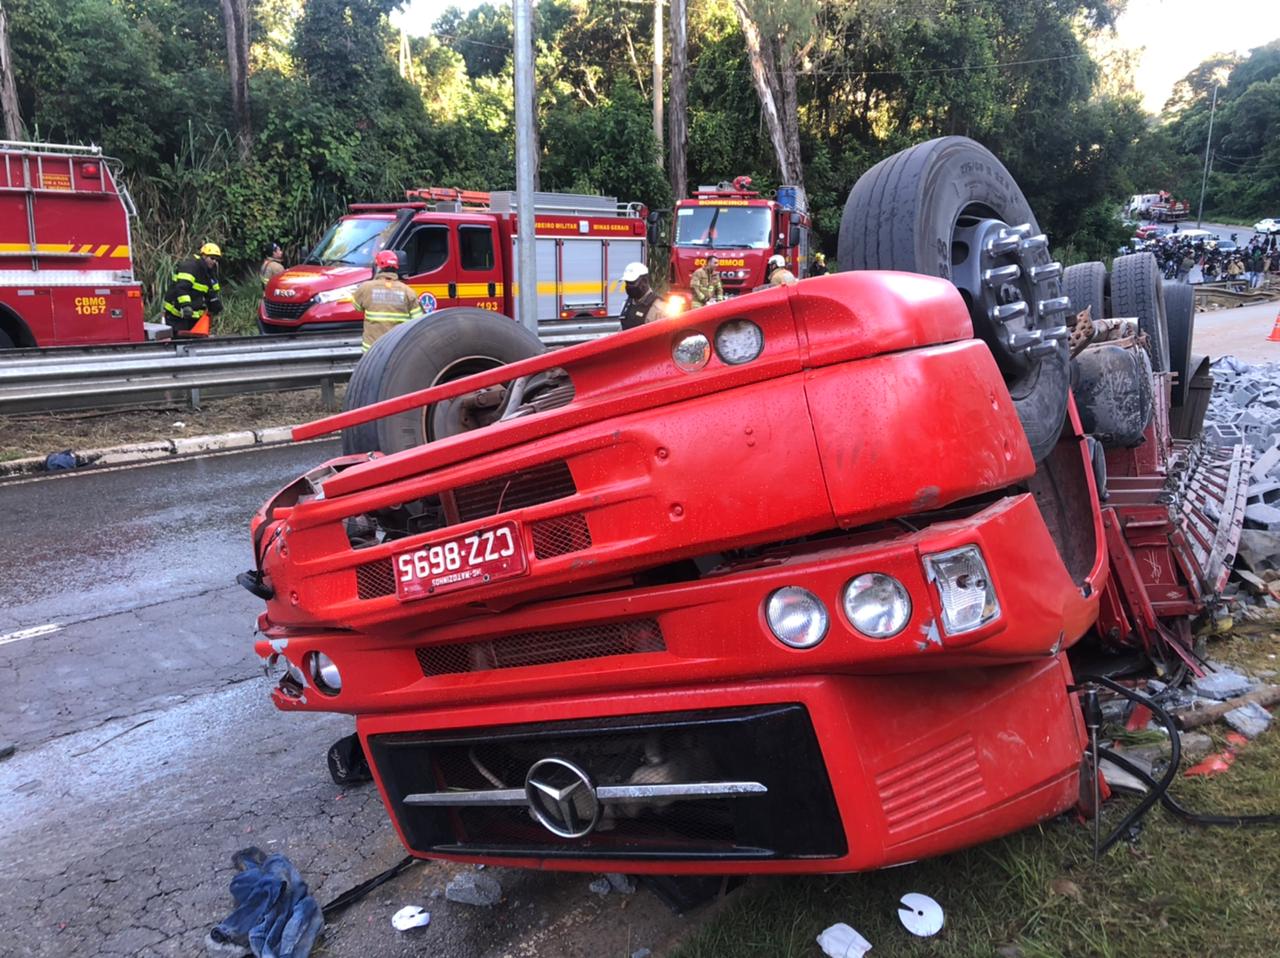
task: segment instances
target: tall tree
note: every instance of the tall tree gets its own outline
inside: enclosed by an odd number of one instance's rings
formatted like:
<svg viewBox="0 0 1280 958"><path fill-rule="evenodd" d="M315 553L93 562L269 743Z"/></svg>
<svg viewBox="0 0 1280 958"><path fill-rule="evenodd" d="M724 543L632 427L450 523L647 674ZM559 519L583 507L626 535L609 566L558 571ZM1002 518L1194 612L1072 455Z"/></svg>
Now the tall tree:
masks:
<svg viewBox="0 0 1280 958"><path fill-rule="evenodd" d="M668 123L669 157L669 173L674 200L679 200L687 196L687 135L688 59L687 26L687 9L686 0L671 0L670 19L671 41L670 104Z"/></svg>
<svg viewBox="0 0 1280 958"><path fill-rule="evenodd" d="M248 81L249 59L249 21L248 0L221 0L226 39L228 72L230 78L232 111L235 125L236 142L241 159L247 160L252 152L253 140Z"/></svg>
<svg viewBox="0 0 1280 958"><path fill-rule="evenodd" d="M17 140L21 137L21 124L6 16L3 4L0 2L0 114L2 114L6 139Z"/></svg>
<svg viewBox="0 0 1280 958"><path fill-rule="evenodd" d="M803 169L800 150L798 94L796 76L815 39L814 25L819 13L817 0L734 0L734 6L744 36L752 78L783 182L803 186Z"/></svg>

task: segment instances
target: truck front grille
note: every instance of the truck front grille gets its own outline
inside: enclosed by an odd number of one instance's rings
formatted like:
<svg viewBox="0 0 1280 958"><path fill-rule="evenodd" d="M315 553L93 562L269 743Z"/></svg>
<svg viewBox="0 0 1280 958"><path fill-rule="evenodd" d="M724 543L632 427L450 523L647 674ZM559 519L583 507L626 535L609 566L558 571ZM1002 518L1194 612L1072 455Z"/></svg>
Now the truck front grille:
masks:
<svg viewBox="0 0 1280 958"><path fill-rule="evenodd" d="M310 301L302 303L281 303L268 300L264 300L265 312L268 319L281 320L298 320L311 305Z"/></svg>
<svg viewBox="0 0 1280 958"><path fill-rule="evenodd" d="M667 649L657 620L642 619L628 622L602 624L573 629L524 632L484 641L418 647L415 653L425 677L558 663L647 652L661 652Z"/></svg>
<svg viewBox="0 0 1280 958"><path fill-rule="evenodd" d="M407 842L413 851L522 857L673 859L756 859L840 856L848 847L815 733L803 705L783 704L435 732L377 735L369 738L370 753ZM581 838L560 838L533 817L522 793L530 769L549 756L571 762L588 774L592 789L716 782L748 782L755 786L751 793L617 800L601 798L598 824ZM505 795L508 799L485 803L486 794ZM454 802L450 793L467 793Z"/></svg>

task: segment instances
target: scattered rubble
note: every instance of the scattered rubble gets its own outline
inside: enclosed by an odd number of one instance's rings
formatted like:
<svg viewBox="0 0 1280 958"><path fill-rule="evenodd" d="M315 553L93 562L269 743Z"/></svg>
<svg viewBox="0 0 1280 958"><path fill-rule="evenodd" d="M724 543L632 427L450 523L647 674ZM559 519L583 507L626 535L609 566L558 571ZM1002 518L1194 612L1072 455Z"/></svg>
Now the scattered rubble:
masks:
<svg viewBox="0 0 1280 958"><path fill-rule="evenodd" d="M1225 596L1234 607L1257 606L1270 610L1280 609L1280 363L1250 365L1228 355L1213 363L1213 387L1206 414L1204 433L1208 440L1218 445L1246 444L1253 449L1253 461L1248 477L1245 525L1237 551L1237 580L1228 585Z"/></svg>
<svg viewBox="0 0 1280 958"><path fill-rule="evenodd" d="M635 893L636 887L634 880L629 876L621 873L607 873L605 877L614 890L625 895L630 895Z"/></svg>
<svg viewBox="0 0 1280 958"><path fill-rule="evenodd" d="M589 885L589 890L600 897L604 897L608 895L613 887L608 878L603 877L593 880Z"/></svg>
<svg viewBox="0 0 1280 958"><path fill-rule="evenodd" d="M446 886L445 898L452 902L483 907L490 907L498 904L503 896L500 881L491 875L476 871L469 871L457 874Z"/></svg>
<svg viewBox="0 0 1280 958"><path fill-rule="evenodd" d="M1250 739L1255 738L1267 729L1272 719L1271 714L1257 702L1250 702L1245 705L1226 713L1224 719L1229 726Z"/></svg>
<svg viewBox="0 0 1280 958"><path fill-rule="evenodd" d="M1220 701L1225 701L1245 694L1252 689L1253 683L1248 677L1225 666L1215 665L1215 671L1194 679L1192 685L1196 693L1202 696Z"/></svg>

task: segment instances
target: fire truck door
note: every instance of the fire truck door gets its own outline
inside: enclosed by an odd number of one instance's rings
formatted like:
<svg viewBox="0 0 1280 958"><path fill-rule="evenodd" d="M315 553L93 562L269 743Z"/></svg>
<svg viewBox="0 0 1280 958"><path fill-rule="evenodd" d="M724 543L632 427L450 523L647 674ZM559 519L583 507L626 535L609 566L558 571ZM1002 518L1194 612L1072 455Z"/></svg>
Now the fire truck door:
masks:
<svg viewBox="0 0 1280 958"><path fill-rule="evenodd" d="M494 228L490 225L474 224L458 224L457 229L458 261L456 289L457 295L457 305L475 307L496 312L500 311L504 289L503 280L496 253Z"/></svg>
<svg viewBox="0 0 1280 958"><path fill-rule="evenodd" d="M561 241L561 291L560 317L565 319L599 316L606 306L606 294L604 280L604 241L593 237L578 238L566 238Z"/></svg>
<svg viewBox="0 0 1280 958"><path fill-rule="evenodd" d="M401 277L418 294L419 302L427 313L458 304L456 267L457 257L451 252L450 225L446 223L414 223L397 244L401 260Z"/></svg>
<svg viewBox="0 0 1280 958"><path fill-rule="evenodd" d="M623 272L627 264L634 261L645 263L645 244L640 238L623 240L617 239L609 240L606 247L607 262L608 298L607 304L608 316L616 318L620 315L626 301L626 294L620 281Z"/></svg>

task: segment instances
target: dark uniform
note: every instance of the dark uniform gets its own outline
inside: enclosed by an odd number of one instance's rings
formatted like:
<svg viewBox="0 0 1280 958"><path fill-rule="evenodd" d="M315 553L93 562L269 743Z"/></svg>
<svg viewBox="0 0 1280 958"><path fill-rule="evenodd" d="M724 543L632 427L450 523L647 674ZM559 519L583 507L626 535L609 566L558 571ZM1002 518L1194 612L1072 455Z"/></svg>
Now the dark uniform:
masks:
<svg viewBox="0 0 1280 958"><path fill-rule="evenodd" d="M177 332L189 332L207 310L212 317L218 315L222 310L217 267L207 267L202 256L185 259L178 264L163 299L164 321ZM184 309L189 309L189 314L184 315Z"/></svg>
<svg viewBox="0 0 1280 958"><path fill-rule="evenodd" d="M620 318L622 330L630 329L663 318L662 306L656 291L651 288L638 299L628 298L621 312Z"/></svg>

